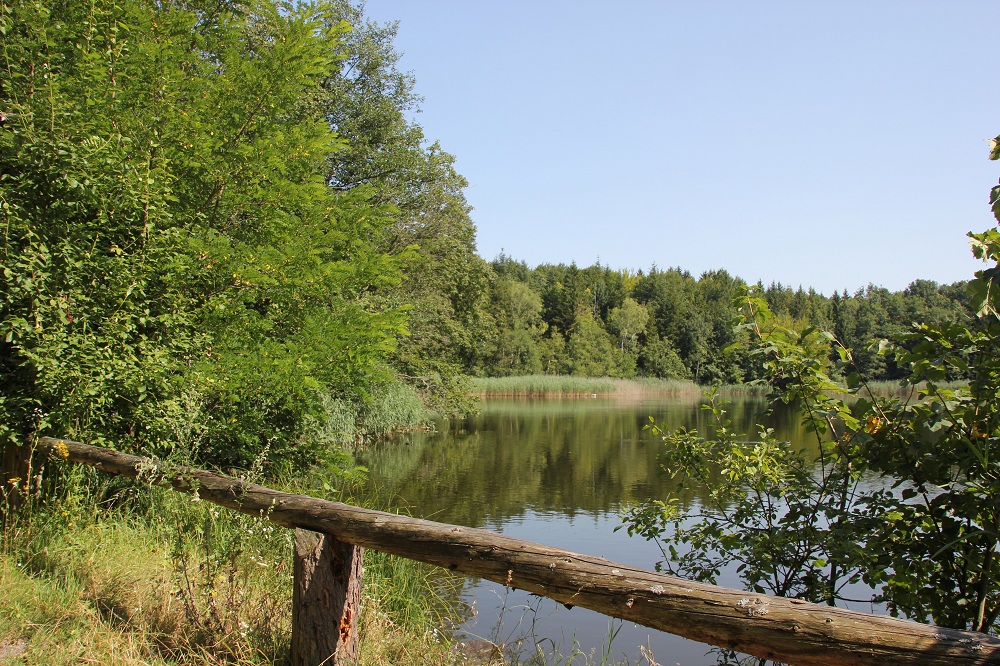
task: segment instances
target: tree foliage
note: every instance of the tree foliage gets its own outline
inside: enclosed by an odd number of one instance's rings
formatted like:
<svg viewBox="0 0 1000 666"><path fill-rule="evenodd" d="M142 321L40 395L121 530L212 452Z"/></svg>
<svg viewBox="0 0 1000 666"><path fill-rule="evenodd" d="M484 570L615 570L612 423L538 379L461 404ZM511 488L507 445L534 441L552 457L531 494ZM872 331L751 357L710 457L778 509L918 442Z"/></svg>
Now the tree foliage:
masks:
<svg viewBox="0 0 1000 666"><path fill-rule="evenodd" d="M412 117L421 100L414 90L414 76L398 69L399 54L393 46L397 24L380 25L364 18L363 5L344 0L336 0L332 6L333 15L353 26L342 40L342 58L323 83L322 109L345 146L328 157L328 181L341 192L367 187L377 205L386 206L388 223L374 246L391 254L406 252L402 283L394 289L388 304L408 307L410 335L400 339L392 360L398 375L419 389L432 406L445 413L463 413L471 409L462 372L473 363L479 346L489 335L491 324L487 311L489 267L476 253L474 227L464 192L468 182L454 168L455 157L427 138Z"/></svg>
<svg viewBox="0 0 1000 666"><path fill-rule="evenodd" d="M872 344L862 358L830 332L779 325L761 290L750 290L736 299L742 315L738 329L749 333L749 354L773 388L773 403L793 406L816 438L812 448L796 451L763 426L754 439L733 431L714 395L708 406L714 421L710 432L652 430L663 438L662 469L686 482L707 485L709 500L701 507L682 507L669 497L632 507L623 518L629 531L660 542L666 559L662 566L695 578L712 581L728 561L738 563L737 571L750 588L834 604L851 598L853 585L866 582L874 600L884 602L892 613L945 626L986 632L997 630L1000 609L1000 391L1000 298L994 284L1000 268L1000 231L970 234L974 254L988 265L969 283L968 300L974 315L951 319L948 313ZM901 397L872 397L863 375L879 367L876 357L901 377ZM932 283L914 283L900 301L919 297L925 316L935 308L950 309ZM832 324L846 338L845 297L837 297ZM876 291L866 303L884 302L893 296ZM1000 221L995 188L990 202ZM948 384L954 378L967 378L966 383ZM829 371L845 376L846 386Z"/></svg>
<svg viewBox="0 0 1000 666"><path fill-rule="evenodd" d="M323 4L280 5L264 1L182 5L140 2L30 3L14 0L1 5L3 127L0 136L3 260L0 362L7 390L0 406L6 443L23 442L42 434L132 442L158 450L169 444L179 404L199 423L202 457L219 464L247 464L268 448L290 459L311 460L330 442L318 441L311 426L328 420L331 404L361 400L390 374L385 361L405 327L404 312L384 297L401 282L401 256L378 246L392 219L367 190L339 193L326 183L329 160L343 145L323 113L324 81L341 60L346 26Z"/></svg>
<svg viewBox="0 0 1000 666"><path fill-rule="evenodd" d="M578 332L590 329L593 322L616 338L617 355L603 369L612 375L693 379L701 385L750 382L763 378L761 367L749 358L743 345L726 354L736 341L747 341L747 331L735 331L730 324L738 311L732 300L746 284L723 270L709 271L698 277L678 268L634 272L596 265L581 269L573 264L545 264L532 268L503 254L491 262L486 286L490 306L464 368L472 374L501 376L537 372L536 358L547 357L541 364L542 372L575 373L599 371L594 364L574 363L567 342ZM899 293L871 286L852 294L836 293L828 297L811 290L793 289L777 284L755 286L780 325L800 331L811 326L832 331L840 342L854 350L855 365L873 380L899 380L904 374L892 358L868 349L867 340L899 336L915 321L939 324L960 320L970 314L963 284L943 285L919 279ZM505 310L512 283L541 300L541 322L530 336L523 331L519 319L509 317Z"/></svg>
<svg viewBox="0 0 1000 666"><path fill-rule="evenodd" d="M680 576L715 582L725 565L737 564L737 570L750 589L830 604L841 598L844 589L862 579L858 544L849 537L858 516L860 438L842 438L843 428L858 425L847 404L830 396L839 387L829 376L826 355L814 353L818 340L825 336L810 328L801 332L780 326L761 295L750 290L740 300L744 317L738 328L751 334L752 355L763 367L766 378L780 390L777 401L796 404L813 442L803 446L776 439L773 430L763 425L751 435L733 430L724 405L713 391L705 408L710 414L711 433L683 429L668 433L654 423L649 426L667 444L659 457L662 469L678 481L678 493L691 483L707 488L707 500L702 506L685 510L669 498L634 507L624 516L629 532L658 542L666 557L659 565Z"/></svg>

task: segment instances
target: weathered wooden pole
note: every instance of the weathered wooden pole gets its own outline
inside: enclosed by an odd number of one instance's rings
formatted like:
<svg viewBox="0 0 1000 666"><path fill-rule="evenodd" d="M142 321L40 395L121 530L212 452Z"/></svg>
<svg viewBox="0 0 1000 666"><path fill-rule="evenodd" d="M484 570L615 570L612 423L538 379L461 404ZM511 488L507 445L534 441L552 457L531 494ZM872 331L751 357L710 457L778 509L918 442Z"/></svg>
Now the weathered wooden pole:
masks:
<svg viewBox="0 0 1000 666"><path fill-rule="evenodd" d="M74 442L44 438L40 443L70 460L198 495L203 499L285 526L336 535L340 540L487 579L553 599L569 606L578 606L713 645L797 666L1000 665L1000 639L979 633L945 629L904 620L704 584L476 529L427 521L279 491L195 469L166 466L155 461Z"/></svg>
<svg viewBox="0 0 1000 666"><path fill-rule="evenodd" d="M0 455L0 522L6 523L9 514L18 510L23 503L31 482L31 460L32 448L28 445L18 445L8 442L3 445Z"/></svg>
<svg viewBox="0 0 1000 666"><path fill-rule="evenodd" d="M294 579L291 650L293 666L349 666L357 663L359 656L358 622L361 596L363 549L340 541L330 535L296 528L294 542Z"/></svg>

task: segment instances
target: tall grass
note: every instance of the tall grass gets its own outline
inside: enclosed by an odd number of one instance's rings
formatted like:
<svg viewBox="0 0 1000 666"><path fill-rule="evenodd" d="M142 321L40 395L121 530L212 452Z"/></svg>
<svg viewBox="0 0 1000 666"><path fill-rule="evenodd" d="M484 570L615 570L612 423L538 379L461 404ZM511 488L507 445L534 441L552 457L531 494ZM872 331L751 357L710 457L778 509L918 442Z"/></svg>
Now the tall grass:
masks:
<svg viewBox="0 0 1000 666"><path fill-rule="evenodd" d="M505 377L479 377L471 379L475 394L486 397L569 397L655 395L671 395L684 396L701 393L706 389L691 381L650 378L623 379L606 377L596 378L562 375L528 375ZM764 384L726 384L718 387L718 393L728 396L768 396L771 392L771 386ZM903 396L911 391L911 387L902 385L897 381L869 381L868 386L874 395L885 396ZM952 389L964 386L968 382L943 382L939 387Z"/></svg>
<svg viewBox="0 0 1000 666"><path fill-rule="evenodd" d="M623 379L605 377L595 378L561 375L530 375L526 376L473 378L473 392L486 397L531 397L554 396L574 397L595 395L680 394L701 391L695 383L678 380L667 380L651 378Z"/></svg>
<svg viewBox="0 0 1000 666"><path fill-rule="evenodd" d="M912 392L914 396L927 385L922 383L915 386L907 384L902 384L897 380L886 380L884 381L875 381L867 382L866 387L869 390L864 392L877 396L888 397L904 397L908 395ZM944 389L955 389L969 385L967 381L951 381L949 382L938 382L937 387Z"/></svg>
<svg viewBox="0 0 1000 666"><path fill-rule="evenodd" d="M718 386L718 393L723 396L744 397L761 397L769 395L773 388L767 384L726 384Z"/></svg>
<svg viewBox="0 0 1000 666"><path fill-rule="evenodd" d="M380 438L401 427L410 428L425 425L430 422L432 415L413 388L400 382L384 385L377 398L368 403L364 404L359 411L357 421L357 430L368 438Z"/></svg>
<svg viewBox="0 0 1000 666"><path fill-rule="evenodd" d="M381 438L395 431L423 427L431 422L433 414L424 404L413 388L401 382L389 382L382 385L365 401L347 401L327 396L323 398L324 418L314 420L310 425L310 438L324 446L341 447Z"/></svg>
<svg viewBox="0 0 1000 666"><path fill-rule="evenodd" d="M143 664L233 664L249 666L287 663L291 628L292 566L292 532L263 520L229 511L193 497L100 474L88 468L71 467L64 473L59 493L8 518L0 535L0 587L5 595L0 608L0 647L30 664L112 663L127 666ZM450 643L440 627L458 610L451 607L438 570L407 560L367 551L362 606L363 664L451 664Z"/></svg>

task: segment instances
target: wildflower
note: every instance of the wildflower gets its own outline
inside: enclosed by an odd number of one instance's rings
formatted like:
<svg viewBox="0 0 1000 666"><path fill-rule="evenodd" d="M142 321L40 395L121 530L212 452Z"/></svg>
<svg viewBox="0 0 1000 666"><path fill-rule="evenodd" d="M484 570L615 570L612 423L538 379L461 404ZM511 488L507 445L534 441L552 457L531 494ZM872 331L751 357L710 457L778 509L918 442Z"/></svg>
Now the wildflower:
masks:
<svg viewBox="0 0 1000 666"><path fill-rule="evenodd" d="M868 433L873 435L878 432L881 426L881 420L873 415L867 417L866 424L866 430Z"/></svg>

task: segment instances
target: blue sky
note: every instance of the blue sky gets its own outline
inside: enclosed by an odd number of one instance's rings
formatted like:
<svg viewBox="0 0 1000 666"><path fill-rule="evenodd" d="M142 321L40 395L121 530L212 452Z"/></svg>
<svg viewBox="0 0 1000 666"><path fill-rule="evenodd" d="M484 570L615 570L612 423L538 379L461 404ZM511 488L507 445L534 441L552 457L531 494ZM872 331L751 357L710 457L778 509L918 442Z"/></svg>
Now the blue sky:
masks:
<svg viewBox="0 0 1000 666"><path fill-rule="evenodd" d="M749 281L852 291L871 283L897 290L918 278L947 282L968 278L976 268L964 234L994 224L986 198L1000 175L1000 163L988 161L986 139L1000 134L1000 91L995 26L1000 24L1000 3L994 1L722 1L368 0L365 13L377 22L400 21L397 48L424 101L416 118L428 136L457 158L457 168L468 180L480 255L489 260L502 251L531 265L561 262L635 269L678 266L695 274L720 267Z"/></svg>

